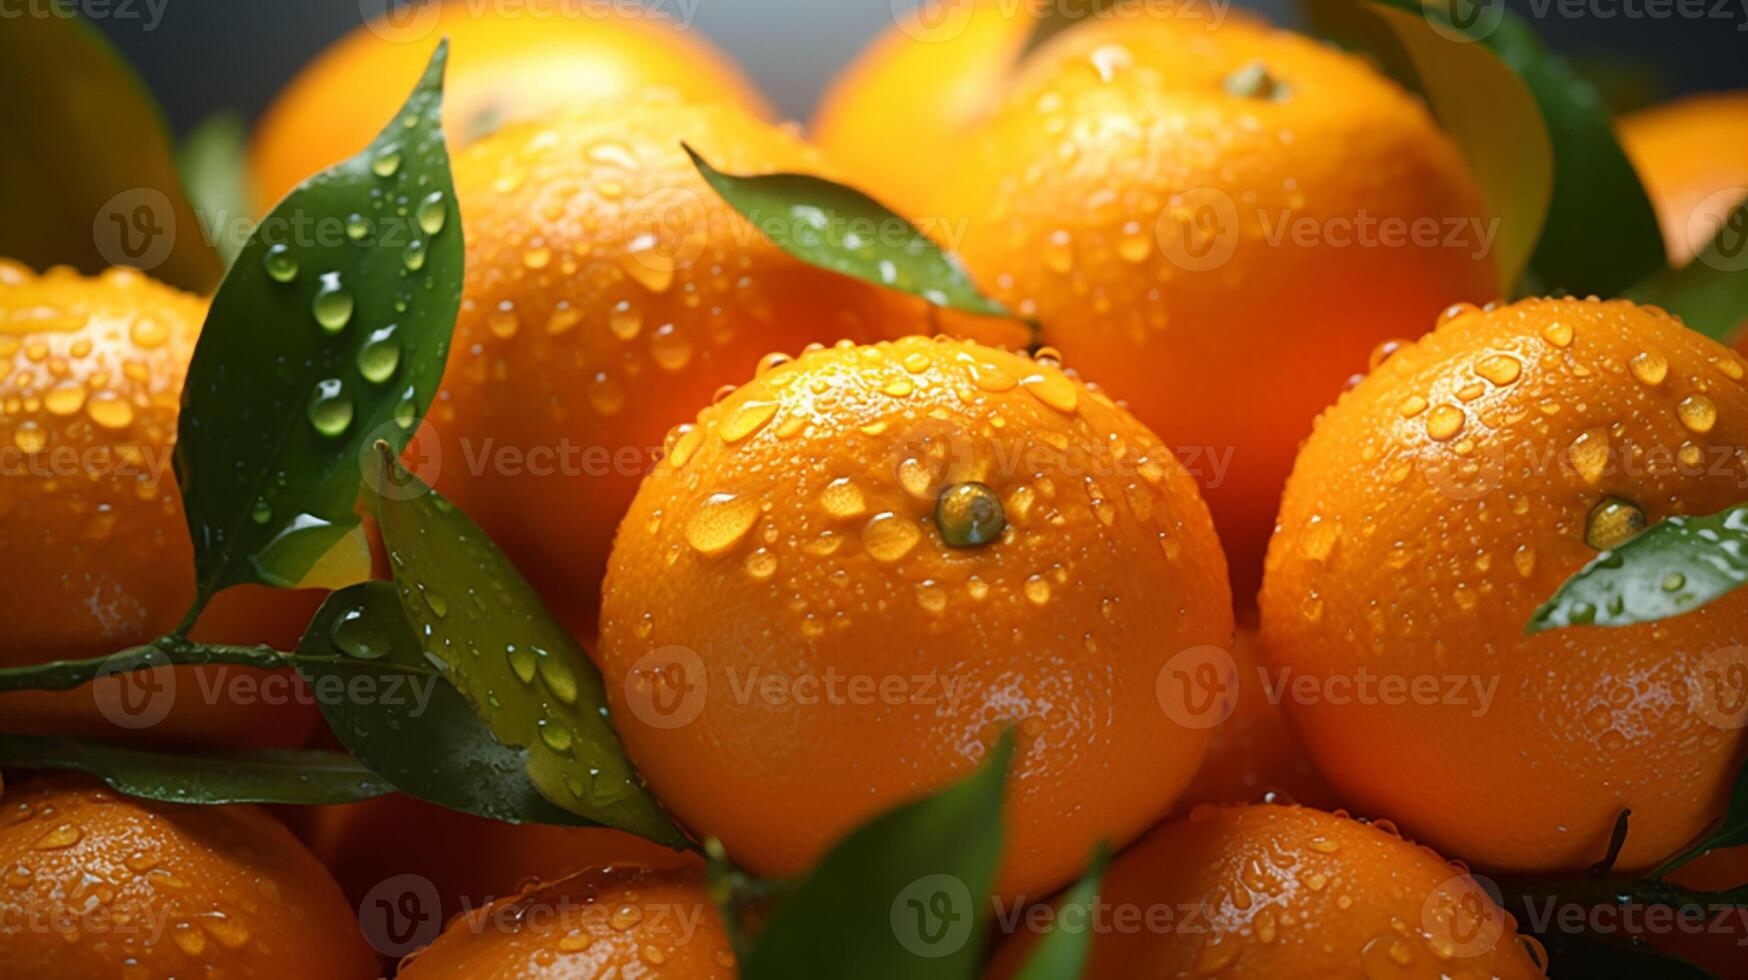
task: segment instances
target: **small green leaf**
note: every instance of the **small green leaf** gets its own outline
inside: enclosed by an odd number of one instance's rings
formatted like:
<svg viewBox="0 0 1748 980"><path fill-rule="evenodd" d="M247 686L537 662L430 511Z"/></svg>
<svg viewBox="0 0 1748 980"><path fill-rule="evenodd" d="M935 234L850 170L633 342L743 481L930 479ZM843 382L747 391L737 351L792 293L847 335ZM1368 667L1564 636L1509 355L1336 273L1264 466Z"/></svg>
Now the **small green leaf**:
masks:
<svg viewBox="0 0 1748 980"><path fill-rule="evenodd" d="M201 221L200 231L218 252L226 268L233 263L246 241L236 231L253 218L248 181L246 139L246 125L240 114L224 113L205 119L184 141L178 153L178 167Z"/></svg>
<svg viewBox="0 0 1748 980"><path fill-rule="evenodd" d="M1490 214L1500 224L1493 255L1503 294L1509 294L1527 265L1543 230L1554 180L1554 153L1546 126L1529 86L1484 45L1454 40L1450 34L1434 29L1434 22L1415 0L1364 2L1357 0L1310 0L1306 12L1322 31L1377 53L1381 61L1398 74L1412 73L1412 80L1469 165Z"/></svg>
<svg viewBox="0 0 1748 980"><path fill-rule="evenodd" d="M194 210L182 190L163 117L144 85L115 49L82 19L59 14L13 12L0 27L0 90L9 93L0 107L0 254L38 268L65 263L92 274L112 265L131 265L179 288L205 293L223 273L218 256L205 244Z"/></svg>
<svg viewBox="0 0 1748 980"><path fill-rule="evenodd" d="M501 745L456 689L427 661L392 583L372 580L329 595L299 644L297 661L336 737L362 762L406 794L451 809L511 823L536 823L583 826L594 823L549 802L538 792L527 774L527 751ZM390 672L361 681L357 669L345 669L347 663L376 666Z"/></svg>
<svg viewBox="0 0 1748 980"><path fill-rule="evenodd" d="M188 372L175 459L195 554L199 601L228 586L253 581L281 587L351 584L368 566L354 508L371 445L381 438L402 449L439 383L460 301L464 248L440 121L446 45L441 44L401 112L363 153L311 178L284 199L250 239L215 298Z"/></svg>
<svg viewBox="0 0 1748 980"><path fill-rule="evenodd" d="M688 841L644 787L607 720L603 681L593 662L548 612L512 563L464 513L398 466L391 453L379 462L387 471L373 502L404 614L424 643L424 656L440 669L502 744L526 750L526 771L541 794L558 806L592 820L677 848Z"/></svg>
<svg viewBox="0 0 1748 980"><path fill-rule="evenodd" d="M1010 730L975 771L950 788L872 819L831 850L765 929L744 965L744 980L814 976L845 978L970 978L976 976L982 950L984 913L1002 849L1001 811L1003 787L1014 744Z"/></svg>
<svg viewBox="0 0 1748 980"><path fill-rule="evenodd" d="M285 654L269 648L198 644L172 638L166 638L155 644L128 648L107 656L74 661L57 661L0 670L0 692L27 690L61 691L74 689L102 677L141 670L186 665L232 664L268 670L289 668L290 662Z"/></svg>
<svg viewBox="0 0 1748 980"><path fill-rule="evenodd" d="M1563 584L1555 596L1536 610L1526 628L1526 635L1577 625L1624 626L1670 618L1703 606L1748 583L1748 503L1710 516L1674 516L1653 526L1618 548L1601 553Z"/></svg>
<svg viewBox="0 0 1748 980"><path fill-rule="evenodd" d="M1094 935L1094 915L1104 875L1110 859L1110 848L1102 842L1096 849L1084 875L1057 905L1051 928L1032 953L1015 980L1075 980L1082 975Z"/></svg>
<svg viewBox="0 0 1748 980"><path fill-rule="evenodd" d="M1679 269L1664 269L1628 291L1625 296L1637 302L1659 306L1681 317L1688 326L1720 342L1730 342L1742 326L1748 322L1748 198L1733 208L1712 241L1691 261Z"/></svg>
<svg viewBox="0 0 1748 980"><path fill-rule="evenodd" d="M176 803L209 804L247 803L328 804L355 802L391 793L394 787L346 754L323 751L268 750L186 753L148 750L88 739L0 734L0 765L33 769L76 770L95 776L124 795Z"/></svg>
<svg viewBox="0 0 1748 980"><path fill-rule="evenodd" d="M905 219L862 192L817 176L798 174L734 176L716 170L688 145L684 147L701 174L725 201L781 249L797 259L840 274L921 297L933 305L984 316L1013 317L1009 310L978 292L958 258L943 249Z"/></svg>

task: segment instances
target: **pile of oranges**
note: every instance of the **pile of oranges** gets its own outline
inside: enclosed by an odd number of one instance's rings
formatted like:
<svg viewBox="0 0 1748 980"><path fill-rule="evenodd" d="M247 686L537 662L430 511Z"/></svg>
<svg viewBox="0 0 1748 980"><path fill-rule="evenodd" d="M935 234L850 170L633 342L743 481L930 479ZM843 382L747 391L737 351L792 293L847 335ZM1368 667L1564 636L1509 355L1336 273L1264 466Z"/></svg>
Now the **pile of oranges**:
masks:
<svg viewBox="0 0 1748 980"><path fill-rule="evenodd" d="M1032 48L1024 4L965 2L946 22L909 15L841 75L808 132L780 123L740 71L694 36L630 17L573 21L491 12L455 0L418 31L381 22L345 38L288 86L256 131L251 173L263 211L307 175L363 149L445 34L453 52L445 116L467 248L462 304L442 389L423 424L442 453L434 485L489 532L598 663L618 734L652 791L682 825L758 877L795 879L871 816L964 777L1010 726L1018 743L1006 790L999 896L1045 911L1101 841L1118 850L1101 900L1112 909L1178 909L1172 921L1095 936L1086 976L1543 976L1548 956L1477 875L1575 874L1605 858L1619 814L1633 814L1617 867L1645 872L1680 851L1720 817L1748 752L1743 718L1693 692L1748 645L1748 590L1658 624L1522 635L1531 612L1589 560L1664 517L1716 513L1748 498L1748 359L1655 308L1589 298L1502 299L1481 195L1460 154L1420 102L1358 57L1237 14L1222 24L1183 15L1089 19ZM146 803L71 777L16 777L0 794L0 975L330 977L735 976L736 958L699 861L613 830L510 826L399 798L311 810ZM103 655L164 633L187 606L191 559L169 463L183 377L208 304L126 269L91 277L0 261L0 440L11 466L0 486L0 668ZM1015 320L970 317L802 262L738 215L699 176L681 141L729 174L819 174L880 197L951 250ZM1744 96L1657 109L1621 125L1679 263L1711 236L1687 217L1714 192L1748 183ZM297 747L320 742L314 708L231 703L188 698L127 738L158 744ZM320 595L245 588L222 594L194 638L293 648ZM116 678L72 692L0 695L5 731L116 736ZM1016 976L1037 939L1021 922L988 964L992 976ZM1709 888L1748 885L1740 850L1690 868ZM1367 238L1365 229L1430 221L1442 230L1433 246ZM1740 946L1683 949L1742 977ZM423 918L394 915L409 893L426 900Z"/></svg>

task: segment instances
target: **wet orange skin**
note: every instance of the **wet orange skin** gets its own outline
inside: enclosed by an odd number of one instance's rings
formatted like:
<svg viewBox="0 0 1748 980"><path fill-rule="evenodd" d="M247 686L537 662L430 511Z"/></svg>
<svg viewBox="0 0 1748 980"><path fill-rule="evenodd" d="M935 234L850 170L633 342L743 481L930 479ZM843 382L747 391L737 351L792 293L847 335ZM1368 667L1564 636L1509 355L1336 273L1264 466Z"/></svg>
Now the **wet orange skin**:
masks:
<svg viewBox="0 0 1748 980"><path fill-rule="evenodd" d="M1523 636L1533 611L1597 553L1585 542L1591 513L1607 497L1634 502L1651 523L1677 514L1712 514L1742 501L1748 471L1748 390L1743 359L1657 311L1622 302L1527 300L1489 312L1460 308L1420 341L1402 347L1323 415L1301 454L1284 498L1262 595L1263 640L1272 666L1312 681L1312 695L1289 697L1287 707L1320 771L1356 806L1388 815L1420 839L1478 865L1508 871L1577 871L1602 858L1618 813L1631 808L1633 825L1620 859L1622 869L1643 869L1677 852L1716 818L1748 750L1742 731L1718 713L1734 694L1698 695L1703 678L1729 679L1728 650L1748 642L1748 593L1737 592L1673 619L1621 628L1578 627ZM1365 674L1436 685L1432 697L1320 697Z"/></svg>
<svg viewBox="0 0 1748 980"><path fill-rule="evenodd" d="M1086 980L1215 976L1244 980L1287 977L1445 978L1530 978L1543 976L1539 948L1519 941L1514 923L1460 867L1378 825L1299 806L1200 806L1187 817L1163 825L1118 857L1107 871L1096 913ZM1013 977L1037 941L1034 929L1026 928L997 952L989 976Z"/></svg>
<svg viewBox="0 0 1748 980"><path fill-rule="evenodd" d="M98 657L153 640L175 627L193 600L193 557L171 464L182 381L206 312L206 302L123 269L88 278L64 267L39 274L0 258L0 452L6 475L0 481L0 553L7 557L7 587L0 591L0 667ZM69 692L26 692L0 696L0 724L17 731L141 738L155 741L297 745L319 721L313 701L299 697L288 676L235 667L175 668L173 682L154 680L127 696L128 681L111 677ZM195 640L293 647L323 594L316 591L287 592L246 585L215 596L193 633ZM155 689L171 699L161 717L147 698Z"/></svg>
<svg viewBox="0 0 1748 980"><path fill-rule="evenodd" d="M1253 598L1281 487L1312 420L1383 339L1412 334L1448 303L1489 299L1498 289L1482 202L1456 151L1419 103L1360 60L1309 39L1242 21L1209 31L1190 25L1130 20L1093 23L1067 31L1027 60L1004 103L977 126L926 213L945 217L977 282L1013 310L1043 323L1043 341L1126 403L1175 450L1202 483L1231 561L1235 593L1243 605ZM1410 243L1411 221L1434 238L1430 246Z"/></svg>
<svg viewBox="0 0 1748 980"><path fill-rule="evenodd" d="M17 977L113 977L140 980L159 977L203 976L271 980L313 977L364 980L378 976L377 961L360 934L355 917L326 871L280 824L255 807L163 804L120 796L82 777L49 777L8 785L0 802L0 866L6 878L0 892L0 972Z"/></svg>
<svg viewBox="0 0 1748 980"><path fill-rule="evenodd" d="M691 417L721 387L747 378L763 353L846 337L865 341L927 330L922 301L802 264L779 249L732 210L705 184L679 144L683 138L720 169L732 173L819 172L820 160L793 135L738 110L659 101L507 129L465 150L455 161L457 196L466 217L468 256L464 297L445 380L429 420L443 452L436 485L476 519L527 575L563 622L581 636L592 636L601 580L615 529L670 426Z"/></svg>
<svg viewBox="0 0 1748 980"><path fill-rule="evenodd" d="M433 945L403 962L397 975L404 980L592 980L603 977L672 977L687 980L732 980L737 974L732 948L698 868L659 870L632 867L596 867L546 885L533 885L524 893L455 919Z"/></svg>
<svg viewBox="0 0 1748 980"><path fill-rule="evenodd" d="M260 207L270 207L305 178L362 150L393 117L423 71L439 39L450 43L444 98L445 127L452 153L503 125L595 103L612 105L656 90L693 100L734 104L767 116L766 103L740 69L698 36L655 17L627 17L612 10L554 0L530 0L513 6L453 0L421 7L402 20L378 19L353 31L309 64L280 94L260 121L251 150L251 167Z"/></svg>
<svg viewBox="0 0 1748 980"><path fill-rule="evenodd" d="M769 362L767 369L672 435L667 456L644 482L621 528L606 582L600 657L616 725L633 759L661 800L698 833L720 838L736 861L768 877L803 874L835 840L881 810L965 776L1005 726L1018 725L1020 746L1008 794L1008 847L999 887L1007 894L1041 895L1077 873L1097 839L1129 840L1162 814L1189 782L1209 738L1159 678L1181 650L1230 642L1232 624L1222 556L1192 479L1133 417L1051 364L963 342L916 337L860 348L848 344ZM983 547L949 548L933 515L943 488L981 482L1005 507L1005 530Z"/></svg>

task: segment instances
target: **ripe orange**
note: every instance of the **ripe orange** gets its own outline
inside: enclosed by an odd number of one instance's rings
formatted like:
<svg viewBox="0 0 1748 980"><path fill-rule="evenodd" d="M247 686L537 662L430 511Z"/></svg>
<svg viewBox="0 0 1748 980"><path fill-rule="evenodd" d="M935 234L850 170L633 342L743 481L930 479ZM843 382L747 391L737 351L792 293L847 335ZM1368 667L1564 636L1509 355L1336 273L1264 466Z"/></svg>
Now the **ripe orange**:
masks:
<svg viewBox="0 0 1748 980"><path fill-rule="evenodd" d="M1121 856L1109 868L1099 900L1086 979L1217 975L1242 980L1283 977L1449 978L1526 978L1543 976L1542 951L1531 940L1519 939L1512 917L1498 907L1482 885L1432 851L1402 839L1386 827L1297 805L1199 806L1188 818L1165 824ZM994 976L1012 976L1035 941L1034 930L1019 933L996 956Z"/></svg>
<svg viewBox="0 0 1748 980"><path fill-rule="evenodd" d="M1497 289L1482 201L1456 150L1419 103L1359 59L1303 37L1242 22L1209 31L1185 23L1145 20L1096 21L1070 30L1029 58L1003 107L970 132L971 144L945 178L929 213L964 218L961 253L981 284L1015 311L1042 321L1044 340L1121 399L1168 444L1201 481L1231 562L1235 594L1247 605L1259 580L1263 552L1293 455L1317 411L1332 401L1379 341L1405 334L1456 300L1487 300Z"/></svg>
<svg viewBox="0 0 1748 980"><path fill-rule="evenodd" d="M817 156L792 134L731 108L648 101L623 108L508 128L464 151L454 164L458 198L467 216L468 265L462 305L445 382L432 416L443 459L438 486L471 514L515 560L564 621L582 636L591 633L613 532L669 427L692 416L720 386L746 378L765 351L844 337L865 340L926 329L922 302L801 263L784 253L729 208L703 181L679 144L685 139L717 166L734 174L819 170Z"/></svg>
<svg viewBox="0 0 1748 980"><path fill-rule="evenodd" d="M689 856L609 828L570 828L541 825L518 826L449 810L397 794L356 804L318 808L305 839L314 854L329 868L354 907L360 907L377 886L400 875L418 875L429 883L442 908L426 910L440 923L459 913L517 893L530 879L552 880L593 865L629 863L647 867L676 867L693 861Z"/></svg>
<svg viewBox="0 0 1748 980"><path fill-rule="evenodd" d="M405 980L591 980L602 977L677 977L689 980L730 980L737 975L733 951L699 869L652 870L638 867L600 867L586 870L458 917L432 946L403 961L397 976Z"/></svg>
<svg viewBox="0 0 1748 980"><path fill-rule="evenodd" d="M1240 625L1230 651L1236 695L1231 701L1230 714L1213 727L1209 748L1198 772L1175 806L1180 814L1199 804L1261 802L1265 796L1317 807L1333 806L1338 797L1313 768L1280 703L1276 675L1269 673L1254 622Z"/></svg>
<svg viewBox="0 0 1748 980"><path fill-rule="evenodd" d="M1017 724L1021 744L1011 772L1003 891L1040 894L1078 872L1096 840L1128 840L1159 817L1189 782L1209 738L1167 674L1230 639L1232 624L1222 553L1193 482L1158 439L1106 397L1050 363L958 341L912 337L889 343L812 350L796 360L768 358L759 375L671 434L666 457L643 483L617 538L605 587L600 655L616 727L659 798L696 831L722 839L735 861L767 877L800 875L837 839L877 812L965 775L1006 725Z"/></svg>
<svg viewBox="0 0 1748 980"><path fill-rule="evenodd" d="M7 564L7 587L0 590L0 667L98 657L159 637L178 623L193 597L192 552L171 465L182 382L207 303L123 269L88 278L62 267L38 275L16 263L0 260L0 550ZM0 695L0 725L19 732L124 735L137 724L139 735L159 740L297 743L318 719L313 703L296 703L292 677L234 668L174 668L154 698L123 693L141 680L107 679L74 691ZM245 587L219 594L194 634L199 639L293 647L321 595Z"/></svg>
<svg viewBox="0 0 1748 980"><path fill-rule="evenodd" d="M563 0L525 0L513 6L451 0L416 6L402 17L378 18L350 33L311 63L281 92L259 123L250 153L258 204L265 210L309 176L362 150L397 111L426 66L440 38L451 42L444 97L445 127L452 153L503 125L589 105L612 106L655 91L702 101L731 103L767 116L766 103L740 69L695 33L654 13L629 17L618 7L581 5Z"/></svg>
<svg viewBox="0 0 1748 980"><path fill-rule="evenodd" d="M164 804L119 796L84 778L51 777L9 785L0 812L0 863L6 887L1 888L0 971L11 977L144 977L221 976L241 978L374 978L378 966L340 892L321 866L281 825L255 807Z"/></svg>
<svg viewBox="0 0 1748 980"><path fill-rule="evenodd" d="M1619 301L1527 300L1491 312L1457 307L1426 337L1397 351L1320 418L1287 487L1261 598L1264 642L1273 667L1297 677L1286 703L1319 770L1356 805L1390 817L1432 845L1472 862L1515 871L1580 869L1602 858L1619 811L1633 810L1621 867L1636 870L1662 860L1696 837L1720 811L1748 748L1743 730L1728 717L1735 655L1748 640L1748 592L1739 592L1677 618L1624 628L1573 628L1524 637L1532 612L1603 547L1627 539L1636 527L1674 515L1712 513L1742 501L1748 470L1748 371L1742 358L1657 310Z"/></svg>
<svg viewBox="0 0 1748 980"><path fill-rule="evenodd" d="M1748 91L1694 96L1624 116L1618 122L1619 136L1641 178L1657 212L1671 264L1684 265L1716 235L1722 216L1748 193Z"/></svg>

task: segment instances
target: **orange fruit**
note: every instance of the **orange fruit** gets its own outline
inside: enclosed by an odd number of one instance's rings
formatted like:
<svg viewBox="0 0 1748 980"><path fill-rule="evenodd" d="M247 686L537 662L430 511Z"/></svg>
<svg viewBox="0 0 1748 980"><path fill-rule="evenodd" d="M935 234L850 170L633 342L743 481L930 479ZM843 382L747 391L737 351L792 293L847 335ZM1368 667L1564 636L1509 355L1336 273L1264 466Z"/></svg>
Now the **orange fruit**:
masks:
<svg viewBox="0 0 1748 980"><path fill-rule="evenodd" d="M280 93L258 124L251 150L252 175L261 207L271 206L304 179L363 150L395 114L425 68L440 38L450 41L443 115L452 153L502 125L588 104L611 106L648 92L669 92L683 98L734 103L762 115L769 110L745 74L699 36L658 16L627 16L615 8L594 8L558 0L527 0L510 7L459 0L416 6L400 17L380 17L355 30L314 60Z"/></svg>
<svg viewBox="0 0 1748 980"><path fill-rule="evenodd" d="M1259 802L1268 797L1322 808L1336 804L1336 794L1314 770L1280 703L1279 677L1269 673L1254 622L1240 624L1230 651L1231 681L1236 690L1229 713L1212 728L1208 751L1193 781L1176 803L1177 812L1186 812L1197 804Z"/></svg>
<svg viewBox="0 0 1748 980"><path fill-rule="evenodd" d="M1254 593L1281 488L1311 420L1367 362L1368 351L1460 300L1488 300L1497 288L1482 201L1455 148L1416 100L1359 59L1307 38L1241 21L1207 31L1191 22L1100 20L1068 30L1028 59L1004 104L968 134L969 142L928 211L962 222L960 252L980 284L1011 309L1042 322L1043 341L1120 398L1173 449L1202 484L1231 563L1235 594L1247 605Z"/></svg>
<svg viewBox="0 0 1748 980"><path fill-rule="evenodd" d="M1731 723L1733 649L1748 642L1748 592L1739 592L1667 621L1616 628L1571 628L1524 636L1533 611L1583 565L1646 524L1679 514L1710 514L1740 502L1748 467L1748 370L1742 358L1657 310L1621 301L1529 300L1487 311L1455 308L1422 340L1399 349L1320 418L1287 486L1261 597L1263 639L1272 668L1293 675L1286 704L1319 771L1359 808L1387 815L1433 846L1481 865L1516 871L1581 869L1603 858L1618 813L1633 811L1620 867L1638 870L1663 860L1697 836L1721 811L1748 747L1740 722Z"/></svg>
<svg viewBox="0 0 1748 980"><path fill-rule="evenodd" d="M609 828L511 824L462 813L396 794L360 803L317 808L306 839L313 853L330 869L354 908L362 906L381 883L403 875L417 875L431 886L421 897L436 896L443 907L427 910L439 923L458 913L516 894L530 879L552 880L593 865L628 863L649 867L677 867L693 860L689 856Z"/></svg>
<svg viewBox="0 0 1748 980"><path fill-rule="evenodd" d="M591 633L612 534L670 427L695 413L720 386L746 378L765 351L844 337L865 340L925 329L922 301L809 266L783 252L740 217L704 183L679 143L684 139L728 173L818 171L817 156L792 134L735 109L660 101L508 128L465 150L454 163L457 197L467 217L467 274L450 362L432 417L442 454L440 488L473 516L514 559L564 622L583 636Z"/></svg>
<svg viewBox="0 0 1748 980"><path fill-rule="evenodd" d="M0 972L17 977L176 977L201 975L243 978L377 978L377 963L339 891L322 867L280 824L255 807L166 804L120 796L82 777L52 777L9 785L0 804L0 868L6 869L0 911L8 927L0 932Z"/></svg>
<svg viewBox="0 0 1748 980"><path fill-rule="evenodd" d="M193 600L193 555L171 464L182 383L206 310L206 302L121 268L90 278L63 267L39 274L0 258L0 550L7 562L8 587L0 591L0 668L104 656L157 638L176 626ZM109 678L72 691L0 695L5 728L41 734L137 735L159 740L296 743L318 720L313 700L298 697L295 675L235 667L175 668L152 680ZM293 648L322 594L242 587L218 594L193 635L198 639Z"/></svg>
<svg viewBox="0 0 1748 980"><path fill-rule="evenodd" d="M773 356L756 377L671 434L667 455L640 487L615 544L605 588L599 656L618 733L654 792L694 831L721 839L736 862L768 877L801 875L840 837L876 813L965 776L1006 725L1018 725L1020 747L1010 772L1003 891L1041 893L1078 872L1097 840L1127 841L1160 816L1190 781L1209 737L1163 672L1230 640L1232 624L1222 553L1193 482L1159 440L1109 399L1048 362L944 338L910 337L889 343L814 349L793 361Z"/></svg>
<svg viewBox="0 0 1748 980"><path fill-rule="evenodd" d="M1282 977L1527 978L1544 976L1539 947L1517 935L1515 924L1478 881L1431 850L1402 839L1389 828L1297 805L1199 806L1189 817L1163 825L1115 860L1107 872L1096 910L1086 979L1217 975L1241 980ZM1034 931L1021 932L997 953L993 975L1012 976L1036 941Z"/></svg>
<svg viewBox="0 0 1748 980"><path fill-rule="evenodd" d="M692 980L730 980L737 975L732 948L699 869L656 870L631 866L592 868L458 917L432 946L403 961L397 976L405 980L437 980L448 977L469 980L592 980L599 977L677 977Z"/></svg>
<svg viewBox="0 0 1748 980"><path fill-rule="evenodd" d="M924 215L966 127L985 115L1003 86L1036 22L1027 4L1004 0L954 0L920 5L906 12L830 84L822 97L810 128L815 142L852 183L905 214Z"/></svg>
<svg viewBox="0 0 1748 980"><path fill-rule="evenodd" d="M1748 91L1693 96L1623 116L1618 121L1618 134L1656 209L1671 264L1682 266L1715 237L1724 215L1748 194Z"/></svg>

